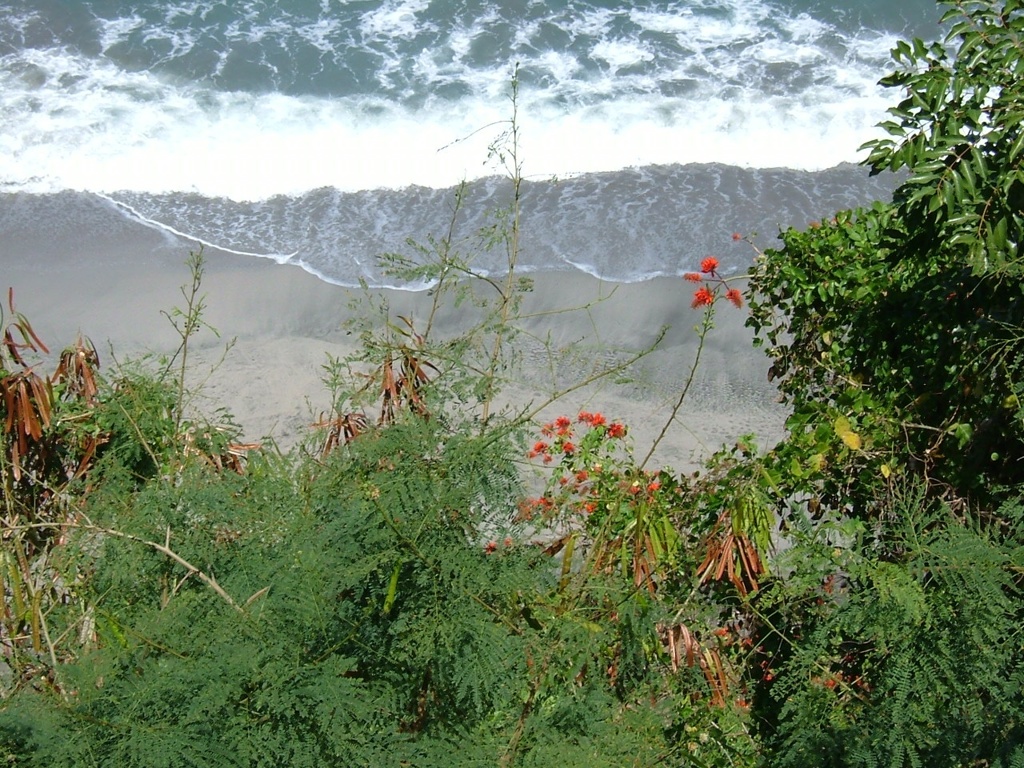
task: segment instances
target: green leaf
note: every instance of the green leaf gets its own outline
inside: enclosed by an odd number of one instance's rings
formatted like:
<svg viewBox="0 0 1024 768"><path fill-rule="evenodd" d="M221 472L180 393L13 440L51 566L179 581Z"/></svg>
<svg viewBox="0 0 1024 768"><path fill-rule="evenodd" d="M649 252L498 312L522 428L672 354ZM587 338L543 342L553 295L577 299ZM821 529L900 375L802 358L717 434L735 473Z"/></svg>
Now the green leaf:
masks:
<svg viewBox="0 0 1024 768"><path fill-rule="evenodd" d="M388 614L393 606L397 595L397 589L401 567L401 562L395 564L394 568L391 575L388 588L383 605L383 613Z"/></svg>
<svg viewBox="0 0 1024 768"><path fill-rule="evenodd" d="M973 427L968 423L957 423L950 426L949 431L957 441L959 447L963 448L966 444L970 442L973 436Z"/></svg>

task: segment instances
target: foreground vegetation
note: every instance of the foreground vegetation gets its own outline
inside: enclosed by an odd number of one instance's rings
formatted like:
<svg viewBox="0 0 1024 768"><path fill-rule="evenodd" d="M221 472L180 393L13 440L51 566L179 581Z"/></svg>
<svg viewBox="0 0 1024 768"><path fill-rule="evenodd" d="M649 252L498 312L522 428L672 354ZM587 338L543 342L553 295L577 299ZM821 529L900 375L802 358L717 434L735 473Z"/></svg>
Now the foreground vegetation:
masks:
<svg viewBox="0 0 1024 768"><path fill-rule="evenodd" d="M476 275L451 232L419 249L416 261L390 256L393 270L434 282L435 308L450 300L475 308L481 322L456 338L434 339L432 322L377 324L369 311L362 354L326 366L333 406L305 447L287 456L240 442L228 419L213 424L188 410L188 345L203 328L202 259L193 256L181 308L167 314L182 342L170 359L101 370L93 346L80 339L40 374L48 350L8 296L0 355L3 610L0 616L0 753L11 766L371 765L1024 766L1024 306L1019 249L1024 215L1024 17L1017 2L946 2L950 46L901 43L889 84L904 94L868 160L874 168L907 171L893 200L783 233L781 248L757 254L745 293L707 257L691 275L700 336L712 333L713 313L745 304L790 411L785 440L761 455L746 440L710 458L702 472L686 477L634 453L626 425L601 412L574 413L537 425L534 406L502 412L494 401L525 332L518 300L529 286L517 276L519 171L515 119L496 156L510 170L511 194L487 241L509 257L504 279ZM540 492L529 485L528 467L546 479Z"/></svg>

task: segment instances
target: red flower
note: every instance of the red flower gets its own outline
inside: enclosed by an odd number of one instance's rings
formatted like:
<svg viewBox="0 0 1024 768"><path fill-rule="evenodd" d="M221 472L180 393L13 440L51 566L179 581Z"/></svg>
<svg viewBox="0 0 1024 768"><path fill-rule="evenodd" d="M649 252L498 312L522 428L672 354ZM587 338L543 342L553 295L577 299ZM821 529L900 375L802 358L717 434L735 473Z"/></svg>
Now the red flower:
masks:
<svg viewBox="0 0 1024 768"><path fill-rule="evenodd" d="M715 272L719 265L718 259L712 256L708 256L701 261L701 272L706 274Z"/></svg>
<svg viewBox="0 0 1024 768"><path fill-rule="evenodd" d="M742 239L742 235L738 232L733 232L732 237L733 241L738 241Z"/></svg>
<svg viewBox="0 0 1024 768"><path fill-rule="evenodd" d="M549 447L547 443L539 440L527 454L527 457L531 459L535 458L540 455L546 453Z"/></svg>
<svg viewBox="0 0 1024 768"><path fill-rule="evenodd" d="M733 288L728 290L725 295L726 299L728 300L738 308L742 307L743 303L743 299L741 291L738 289Z"/></svg>
<svg viewBox="0 0 1024 768"><path fill-rule="evenodd" d="M490 541L485 545L484 550L485 554L490 554L496 551L497 547L497 541Z"/></svg>
<svg viewBox="0 0 1024 768"><path fill-rule="evenodd" d="M596 427L604 425L606 421L605 417L599 412L598 412L591 415L590 423L592 427Z"/></svg>
<svg viewBox="0 0 1024 768"><path fill-rule="evenodd" d="M586 411L581 411L578 415L578 421L582 423L587 423L589 424L594 415Z"/></svg>
<svg viewBox="0 0 1024 768"><path fill-rule="evenodd" d="M585 470L580 470L575 474L575 478L578 483L586 482L589 478L589 473Z"/></svg>
<svg viewBox="0 0 1024 768"><path fill-rule="evenodd" d="M691 304L692 308L698 308L704 306L710 306L714 301L714 294L706 287L701 287L695 292L693 300Z"/></svg>
<svg viewBox="0 0 1024 768"><path fill-rule="evenodd" d="M505 547L510 547L513 545L513 541L511 537L506 537L503 543Z"/></svg>
<svg viewBox="0 0 1024 768"><path fill-rule="evenodd" d="M573 454L576 450L576 446L571 442L567 441L562 444L562 450L564 454L569 455Z"/></svg>
<svg viewBox="0 0 1024 768"><path fill-rule="evenodd" d="M610 438L623 438L626 434L626 429L624 425L617 422L615 422L609 425L607 433Z"/></svg>
<svg viewBox="0 0 1024 768"><path fill-rule="evenodd" d="M653 481L647 485L647 491L652 493L660 489L661 485L660 481Z"/></svg>
<svg viewBox="0 0 1024 768"><path fill-rule="evenodd" d="M701 275L697 273L690 272L684 275L684 279L691 282L699 282L703 279Z"/></svg>

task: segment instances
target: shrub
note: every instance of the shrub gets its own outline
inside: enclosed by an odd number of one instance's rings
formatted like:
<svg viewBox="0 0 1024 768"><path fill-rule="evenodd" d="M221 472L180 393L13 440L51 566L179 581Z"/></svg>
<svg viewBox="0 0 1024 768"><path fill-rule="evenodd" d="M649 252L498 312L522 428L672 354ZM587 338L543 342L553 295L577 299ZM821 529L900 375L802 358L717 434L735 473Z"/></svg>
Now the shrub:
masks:
<svg viewBox="0 0 1024 768"><path fill-rule="evenodd" d="M984 1L966 3L942 2L950 32L944 44L900 43L894 53L899 69L882 82L905 92L884 126L891 137L869 143L871 168L908 172L891 202L840 214L807 230L782 233L783 247L758 257L752 281L751 320L773 360L772 374L793 411L788 423L790 438L778 456L787 469L788 492L814 494L815 503L871 517L871 499L896 471L928 478L933 491L944 495L953 503L998 504L1005 491L1024 481L1024 424L1019 397L1024 349L1024 286L1019 279L1024 194L1022 56L1024 17L1016 3Z"/></svg>

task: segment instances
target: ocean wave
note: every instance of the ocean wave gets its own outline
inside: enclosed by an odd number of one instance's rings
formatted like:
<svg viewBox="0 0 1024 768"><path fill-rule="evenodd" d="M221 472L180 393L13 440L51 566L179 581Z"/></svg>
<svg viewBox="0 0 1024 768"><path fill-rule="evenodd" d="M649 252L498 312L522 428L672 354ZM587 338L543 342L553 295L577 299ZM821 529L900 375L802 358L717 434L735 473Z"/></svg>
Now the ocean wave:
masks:
<svg viewBox="0 0 1024 768"><path fill-rule="evenodd" d="M521 232L517 268L522 273L578 270L614 282L634 282L691 271L706 254L720 255L726 275L745 269L753 255L748 244L734 244L733 232L749 235L762 247L772 244L781 227L802 226L839 210L889 198L895 181L889 175L870 176L863 167L846 165L820 172L748 169L721 165L666 165L579 176L567 180L526 182L521 187ZM489 177L467 184L462 190L416 187L348 192L330 186L302 194L249 202L191 194L116 193L110 197L141 220L194 241L236 253L249 254L296 264L330 283L410 288L383 270L379 257L393 252L415 262L426 258L420 247L454 234L450 246L480 274L502 274L507 265L505 251L494 240L511 199L511 183L503 177Z"/></svg>
<svg viewBox="0 0 1024 768"><path fill-rule="evenodd" d="M891 100L876 83L888 67L888 51L908 26L900 13L881 5L873 15L840 6L741 0L593 4L588 2L439 4L421 0L377 0L358 4L237 2L213 4L184 0L111 3L77 0L50 7L14 0L0 22L0 190L43 193L67 189L145 194L193 193L238 201L259 201L328 187L346 192L417 185L438 189L498 172L489 151L511 113L509 94L513 68L519 63L519 115L525 171L532 178L564 177L665 164L716 163L753 168L822 169L860 157L857 147L873 135ZM895 7L931 7L922 0L904 0Z"/></svg>

